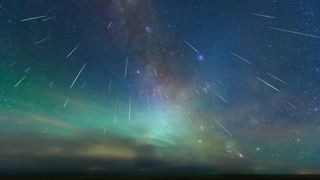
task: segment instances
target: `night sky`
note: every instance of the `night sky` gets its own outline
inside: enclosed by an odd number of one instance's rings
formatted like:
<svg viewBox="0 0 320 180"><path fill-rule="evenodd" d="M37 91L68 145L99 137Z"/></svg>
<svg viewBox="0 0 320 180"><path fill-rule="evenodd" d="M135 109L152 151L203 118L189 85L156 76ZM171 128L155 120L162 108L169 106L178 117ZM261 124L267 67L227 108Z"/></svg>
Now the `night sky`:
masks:
<svg viewBox="0 0 320 180"><path fill-rule="evenodd" d="M320 173L320 2L316 0L301 1L281 0L250 1L240 0L0 0L0 174L49 173L64 173L68 172L96 174L117 172L156 173L198 172L203 173Z"/></svg>

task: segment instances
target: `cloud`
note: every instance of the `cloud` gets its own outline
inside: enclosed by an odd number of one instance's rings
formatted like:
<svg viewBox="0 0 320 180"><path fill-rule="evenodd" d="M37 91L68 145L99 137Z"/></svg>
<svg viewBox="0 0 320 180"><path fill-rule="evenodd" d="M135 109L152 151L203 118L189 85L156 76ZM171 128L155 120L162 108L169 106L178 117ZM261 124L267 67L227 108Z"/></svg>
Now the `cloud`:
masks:
<svg viewBox="0 0 320 180"><path fill-rule="evenodd" d="M213 172L217 170L213 166L200 162L195 154L193 154L194 158L191 163L188 157L192 157L192 150L186 148L182 150L178 147L173 146L162 149L151 143L147 143L138 140L118 137L107 135L99 135L92 133L82 133L65 136L60 135L29 133L0 133L0 142L2 142L0 150L0 173L26 174L41 173L49 174L66 173L81 174L92 173L97 174L101 173L124 172L172 172L187 171L191 169L198 171L204 171ZM230 161L226 159L224 162Z"/></svg>

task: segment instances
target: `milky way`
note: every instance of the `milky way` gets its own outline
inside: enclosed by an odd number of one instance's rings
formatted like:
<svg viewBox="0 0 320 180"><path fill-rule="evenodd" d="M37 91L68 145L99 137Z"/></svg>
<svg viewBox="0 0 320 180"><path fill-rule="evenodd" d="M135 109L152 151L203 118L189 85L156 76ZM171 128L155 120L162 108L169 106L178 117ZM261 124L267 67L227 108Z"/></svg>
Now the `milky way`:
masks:
<svg viewBox="0 0 320 180"><path fill-rule="evenodd" d="M270 1L258 2L252 1L192 0L96 0L43 1L37 0L5 0L0 3L0 53L0 143L0 173L74 173L147 172L262 173L319 173L320 161L320 144L317 138L320 132L319 115L319 72L320 22L318 18L320 1Z"/></svg>

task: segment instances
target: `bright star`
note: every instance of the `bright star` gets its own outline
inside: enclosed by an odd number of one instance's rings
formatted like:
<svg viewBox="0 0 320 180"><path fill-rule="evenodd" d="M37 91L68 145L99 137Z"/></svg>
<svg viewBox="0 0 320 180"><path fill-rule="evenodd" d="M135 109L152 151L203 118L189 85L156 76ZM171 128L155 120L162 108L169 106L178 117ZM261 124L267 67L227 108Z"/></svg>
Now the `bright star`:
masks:
<svg viewBox="0 0 320 180"><path fill-rule="evenodd" d="M203 55L199 54L197 58L198 58L199 61L203 61L204 59Z"/></svg>

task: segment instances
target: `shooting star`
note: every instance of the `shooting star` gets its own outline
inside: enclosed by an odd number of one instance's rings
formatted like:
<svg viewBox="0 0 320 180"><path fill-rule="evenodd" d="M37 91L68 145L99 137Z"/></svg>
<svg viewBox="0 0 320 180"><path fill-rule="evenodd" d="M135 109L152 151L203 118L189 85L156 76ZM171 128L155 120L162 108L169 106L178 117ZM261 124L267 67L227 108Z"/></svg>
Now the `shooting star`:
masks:
<svg viewBox="0 0 320 180"><path fill-rule="evenodd" d="M24 75L14 86L14 87L18 87L22 81L26 78L26 75Z"/></svg>
<svg viewBox="0 0 320 180"><path fill-rule="evenodd" d="M148 107L148 111L150 111L150 105L149 98L148 94L146 95L147 99Z"/></svg>
<svg viewBox="0 0 320 180"><path fill-rule="evenodd" d="M129 97L129 102L128 115L128 120L131 121L131 97Z"/></svg>
<svg viewBox="0 0 320 180"><path fill-rule="evenodd" d="M217 96L223 101L226 103L230 103L228 101L219 94L213 90L213 93Z"/></svg>
<svg viewBox="0 0 320 180"><path fill-rule="evenodd" d="M118 122L117 121L117 113L115 113L114 118L114 123Z"/></svg>
<svg viewBox="0 0 320 180"><path fill-rule="evenodd" d="M215 81L221 85L223 85L224 87L224 85L221 81L215 80Z"/></svg>
<svg viewBox="0 0 320 180"><path fill-rule="evenodd" d="M285 101L288 105L295 109L296 109L296 106L295 106L289 102L287 101Z"/></svg>
<svg viewBox="0 0 320 180"><path fill-rule="evenodd" d="M112 81L112 79L109 80L109 84L108 88L109 92L111 91Z"/></svg>
<svg viewBox="0 0 320 180"><path fill-rule="evenodd" d="M31 67L29 67L23 72L28 73L31 71Z"/></svg>
<svg viewBox="0 0 320 180"><path fill-rule="evenodd" d="M128 65L128 56L126 59L125 71L124 72L124 78L126 78Z"/></svg>
<svg viewBox="0 0 320 180"><path fill-rule="evenodd" d="M112 22L110 22L107 27L107 30L109 30L112 25Z"/></svg>
<svg viewBox="0 0 320 180"><path fill-rule="evenodd" d="M63 108L64 107L65 109L68 104L69 99L68 97L65 101Z"/></svg>
<svg viewBox="0 0 320 180"><path fill-rule="evenodd" d="M216 120L212 117L210 118L215 121L231 138L232 136L232 135L220 122Z"/></svg>
<svg viewBox="0 0 320 180"><path fill-rule="evenodd" d="M195 92L200 96L201 96L200 92L198 91L200 90L195 89Z"/></svg>
<svg viewBox="0 0 320 180"><path fill-rule="evenodd" d="M265 81L258 77L257 78L258 80L262 82L276 91L280 92L280 90L271 85Z"/></svg>
<svg viewBox="0 0 320 180"><path fill-rule="evenodd" d="M275 19L275 17L267 15L255 13L252 13L252 15L262 17L271 19Z"/></svg>
<svg viewBox="0 0 320 180"><path fill-rule="evenodd" d="M240 158L244 158L243 154L238 152L237 151L237 154Z"/></svg>
<svg viewBox="0 0 320 180"><path fill-rule="evenodd" d="M72 50L66 57L68 59L77 49L80 45L80 43L76 45Z"/></svg>
<svg viewBox="0 0 320 180"><path fill-rule="evenodd" d="M157 78L158 76L157 69L155 67L154 69L154 73Z"/></svg>
<svg viewBox="0 0 320 180"><path fill-rule="evenodd" d="M259 123L256 119L249 114L250 119L256 122L257 123Z"/></svg>
<svg viewBox="0 0 320 180"><path fill-rule="evenodd" d="M44 15L40 16L32 17L20 20L22 22L24 22L34 20L40 19L45 17L47 16Z"/></svg>
<svg viewBox="0 0 320 180"><path fill-rule="evenodd" d="M56 16L53 16L46 18L41 21L43 22L48 21L48 20L56 18Z"/></svg>
<svg viewBox="0 0 320 180"><path fill-rule="evenodd" d="M49 88L53 88L54 82L53 80L49 85Z"/></svg>
<svg viewBox="0 0 320 180"><path fill-rule="evenodd" d="M187 45L191 47L193 50L199 54L202 54L200 52L189 43L186 41L184 41Z"/></svg>
<svg viewBox="0 0 320 180"><path fill-rule="evenodd" d="M279 78L275 76L270 73L268 73L266 74L273 78L277 80L286 85L287 85L287 83Z"/></svg>
<svg viewBox="0 0 320 180"><path fill-rule="evenodd" d="M162 95L162 93L160 89L161 88L158 88L158 92L160 96L162 103L164 103L164 99Z"/></svg>
<svg viewBox="0 0 320 180"><path fill-rule="evenodd" d="M82 72L85 67L87 63L84 63L84 64L80 70L76 77L70 86L69 89L71 89L75 83Z"/></svg>
<svg viewBox="0 0 320 180"><path fill-rule="evenodd" d="M84 81L82 85L82 89L85 87L86 81Z"/></svg>
<svg viewBox="0 0 320 180"><path fill-rule="evenodd" d="M270 26L269 28L280 31L285 32L286 32L299 35L310 37L316 38L320 38L320 36L318 36L310 34L303 33L296 31L289 30L285 29L278 28Z"/></svg>
<svg viewBox="0 0 320 180"><path fill-rule="evenodd" d="M253 64L251 62L246 59L231 51L229 52L236 57L237 57L242 60L249 64Z"/></svg>
<svg viewBox="0 0 320 180"><path fill-rule="evenodd" d="M47 37L45 38L35 42L33 42L37 45L49 39L49 37Z"/></svg>

